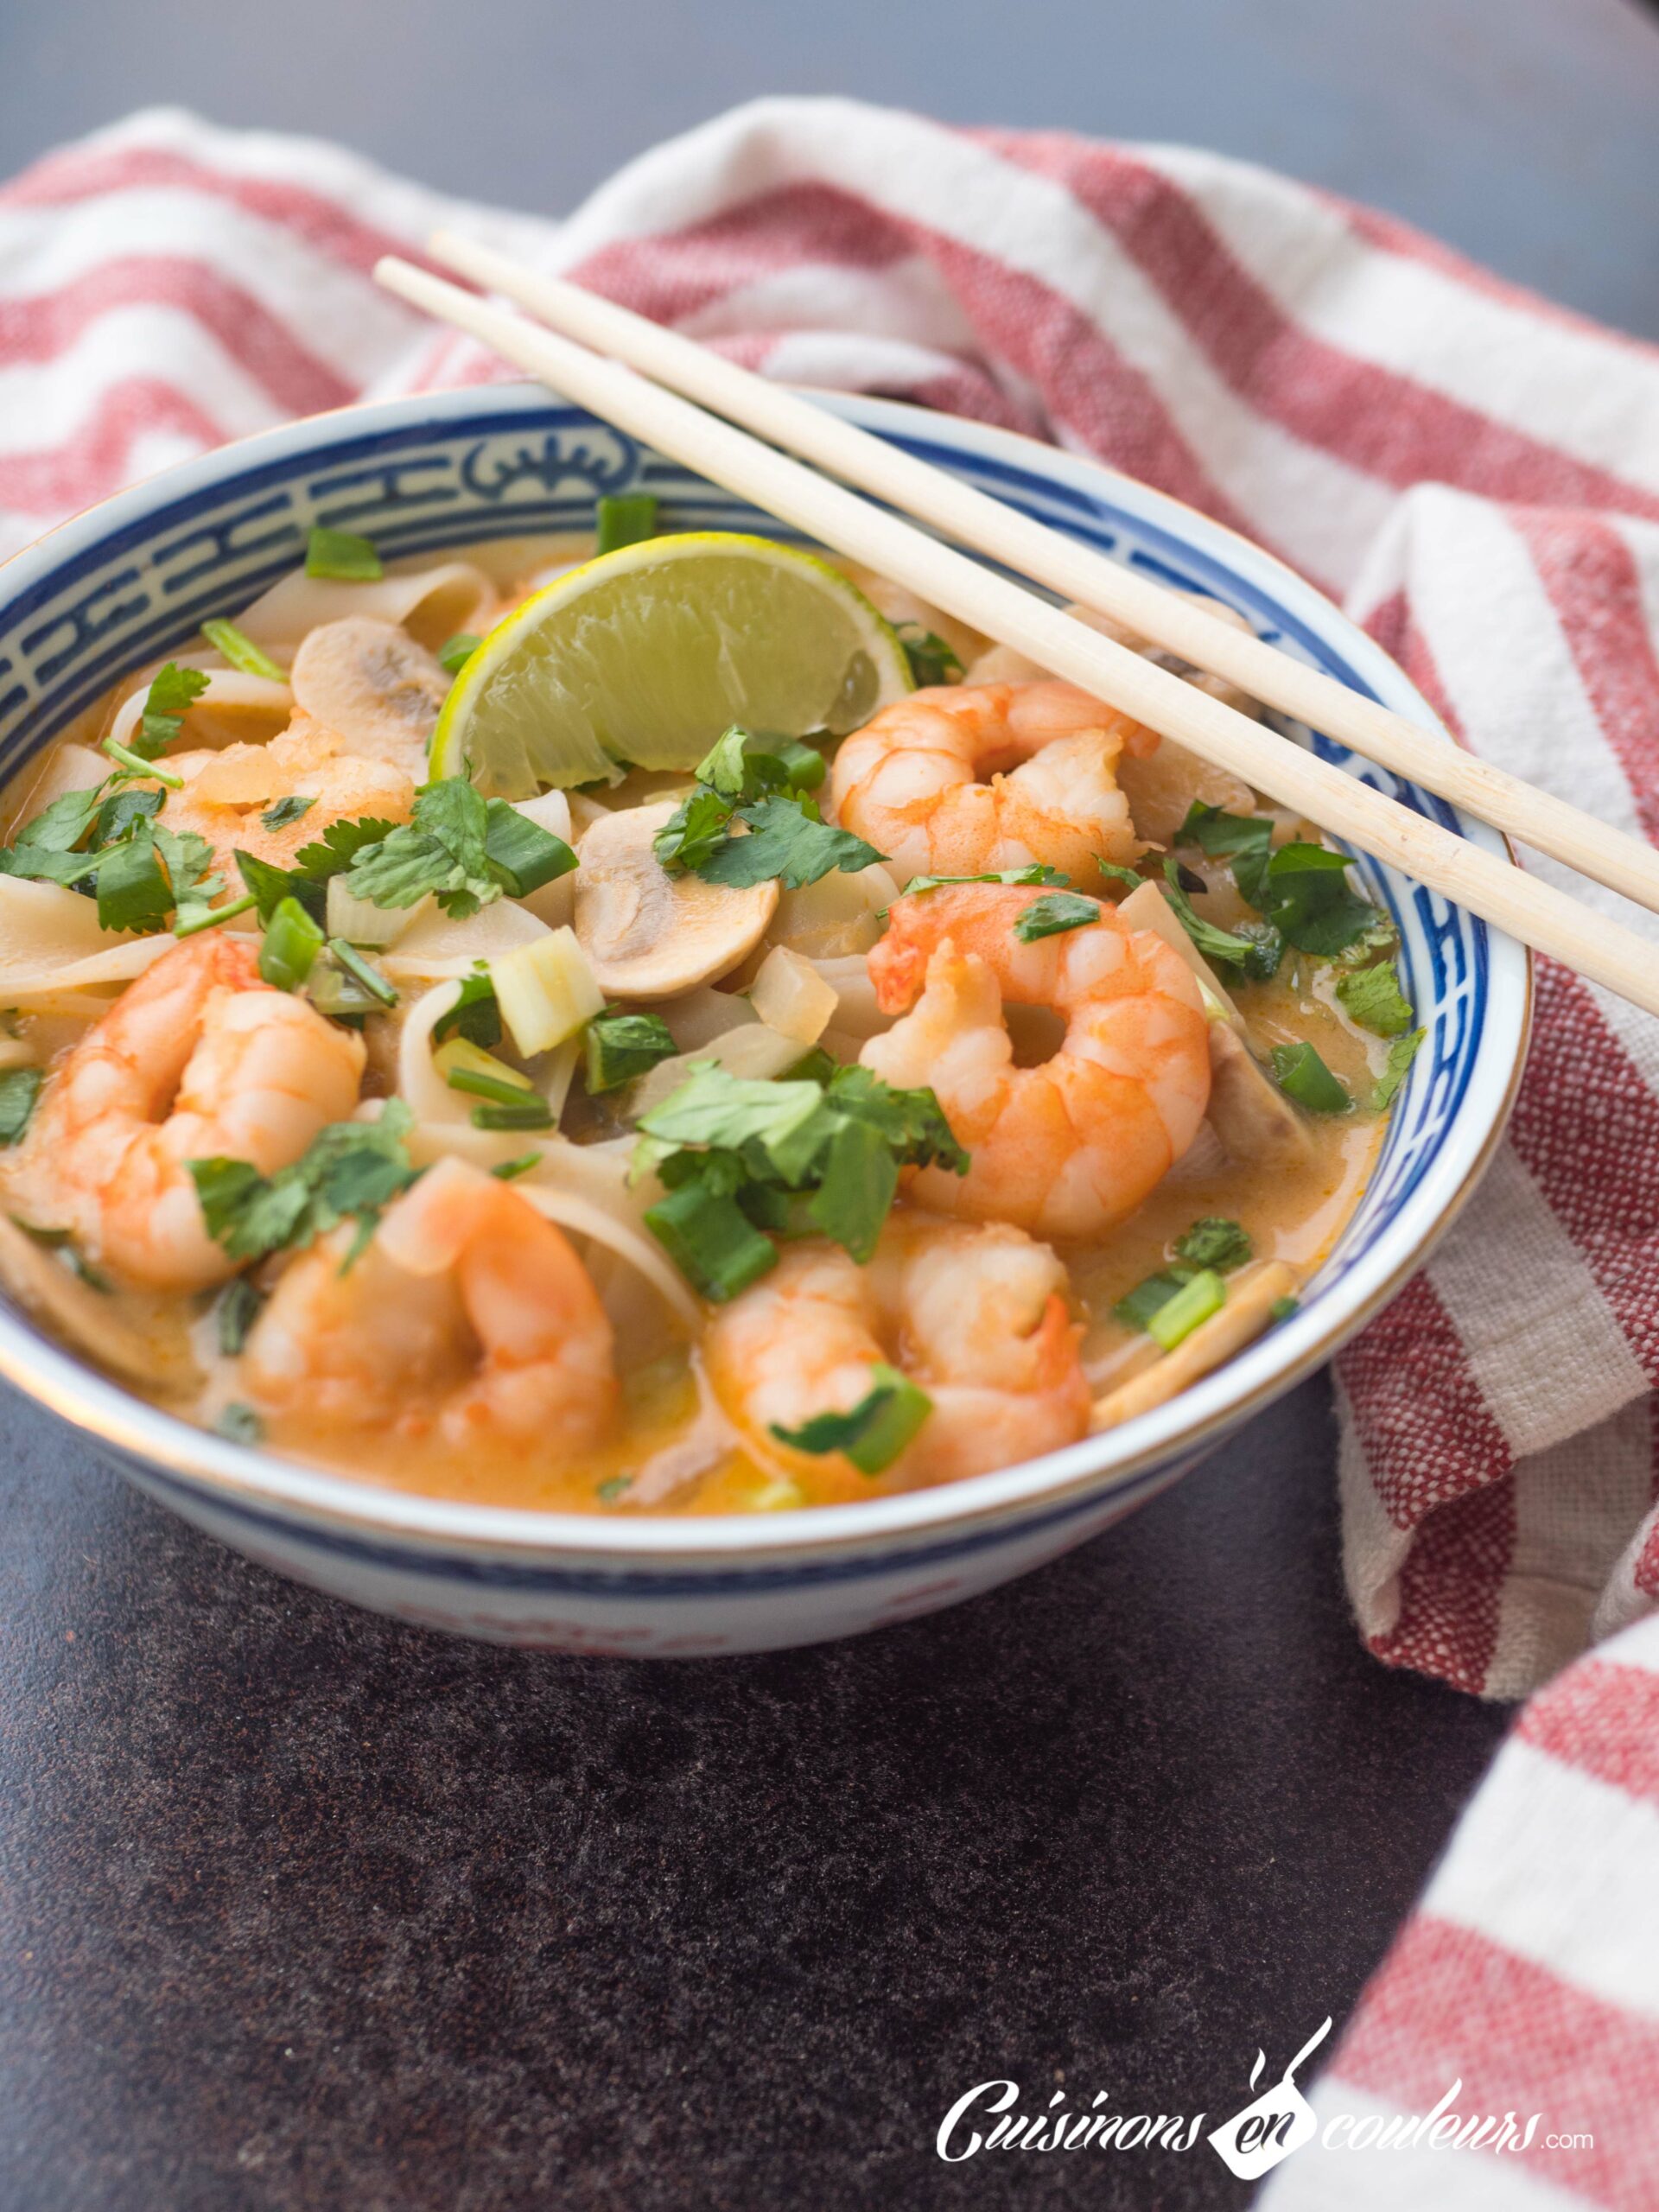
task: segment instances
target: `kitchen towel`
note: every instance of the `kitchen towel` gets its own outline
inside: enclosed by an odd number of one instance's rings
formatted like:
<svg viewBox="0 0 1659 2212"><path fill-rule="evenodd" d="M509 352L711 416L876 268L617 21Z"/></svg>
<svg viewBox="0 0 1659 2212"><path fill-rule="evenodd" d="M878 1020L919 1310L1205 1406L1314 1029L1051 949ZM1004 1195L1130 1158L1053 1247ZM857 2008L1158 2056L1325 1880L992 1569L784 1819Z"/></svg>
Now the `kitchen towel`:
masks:
<svg viewBox="0 0 1659 2212"><path fill-rule="evenodd" d="M897 395L1052 438L1146 480L1263 543L1343 601L1403 664L1462 741L1628 830L1659 833L1659 353L1515 289L1389 218L1212 154L944 126L841 100L771 99L744 107L632 162L563 223L455 205L319 143L214 130L182 113L152 111L42 160L0 191L0 551L156 467L310 410L512 373L374 289L372 264L445 219L569 273L780 378ZM1510 1135L1481 1191L1425 1270L1338 1362L1345 1567L1361 1631L1378 1658L1492 1697L1521 1696L1618 1628L1529 1705L1313 2096L1323 2114L1423 2113L1460 2076L1459 2111L1543 2110L1542 2132L1592 2135L1593 2145L1419 2161L1310 2145L1268 2187L1274 2205L1640 2206L1659 2203L1659 1622L1654 1380L1659 1367L1659 1026L1543 962L1532 1058ZM1577 891L1629 921L1611 893Z"/></svg>

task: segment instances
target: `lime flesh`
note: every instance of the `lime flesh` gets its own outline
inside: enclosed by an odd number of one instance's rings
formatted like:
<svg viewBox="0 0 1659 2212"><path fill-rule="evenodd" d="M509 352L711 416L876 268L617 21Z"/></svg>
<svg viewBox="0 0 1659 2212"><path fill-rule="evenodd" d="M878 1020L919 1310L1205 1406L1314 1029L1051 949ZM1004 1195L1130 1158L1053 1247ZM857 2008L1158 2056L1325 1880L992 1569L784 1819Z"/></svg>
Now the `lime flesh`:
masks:
<svg viewBox="0 0 1659 2212"><path fill-rule="evenodd" d="M615 776L621 763L657 770L691 770L732 723L791 737L854 729L911 687L907 660L896 634L847 577L811 554L771 540L722 532L664 537L617 550L561 576L497 626L467 662L449 695L434 734L429 763L434 777L467 772L485 794L512 799Z"/></svg>

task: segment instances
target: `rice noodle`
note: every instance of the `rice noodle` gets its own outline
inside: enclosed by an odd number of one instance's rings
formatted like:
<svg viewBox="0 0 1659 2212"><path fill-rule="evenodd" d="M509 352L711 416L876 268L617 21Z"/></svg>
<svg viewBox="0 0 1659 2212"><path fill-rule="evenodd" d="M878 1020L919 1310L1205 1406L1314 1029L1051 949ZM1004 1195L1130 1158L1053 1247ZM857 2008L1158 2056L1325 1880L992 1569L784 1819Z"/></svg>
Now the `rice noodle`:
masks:
<svg viewBox="0 0 1659 2212"><path fill-rule="evenodd" d="M634 1189L627 1182L632 1142L579 1146L559 1137L548 1143L539 1164L514 1185L546 1217L567 1230L593 1240L629 1263L649 1282L689 1332L696 1332L702 1320L698 1303L643 1224L645 1211L662 1193L651 1178Z"/></svg>
<svg viewBox="0 0 1659 2212"><path fill-rule="evenodd" d="M750 1080L774 1080L803 1058L804 1047L798 1040L784 1035L756 1020L717 1036L691 1052L659 1062L640 1078L629 1100L630 1118L639 1119L662 1103L687 1079L694 1065L713 1060L735 1077Z"/></svg>
<svg viewBox="0 0 1659 2212"><path fill-rule="evenodd" d="M216 748L237 743L263 743L288 727L293 713L293 698L289 684L232 669L209 670L207 686L183 711L182 733L194 746ZM111 722L108 734L117 741L128 746L144 711L149 688L148 681L122 701Z"/></svg>
<svg viewBox="0 0 1659 2212"><path fill-rule="evenodd" d="M431 901L384 957L382 963L390 977L400 983L459 979L467 975L476 962L497 957L549 934L549 925L514 901L503 899L464 919L451 919Z"/></svg>
<svg viewBox="0 0 1659 2212"><path fill-rule="evenodd" d="M326 624L353 617L368 617L399 625L420 643L434 650L455 633L487 627L484 618L493 613L497 596L494 585L481 569L467 563L450 563L362 582L314 578L299 570L284 577L236 618L237 627L262 647L296 647L308 632Z"/></svg>
<svg viewBox="0 0 1659 2212"><path fill-rule="evenodd" d="M177 941L168 932L142 938L116 937L99 927L97 901L59 886L0 875L0 1006L34 1011L72 1011L46 1002L132 981Z"/></svg>

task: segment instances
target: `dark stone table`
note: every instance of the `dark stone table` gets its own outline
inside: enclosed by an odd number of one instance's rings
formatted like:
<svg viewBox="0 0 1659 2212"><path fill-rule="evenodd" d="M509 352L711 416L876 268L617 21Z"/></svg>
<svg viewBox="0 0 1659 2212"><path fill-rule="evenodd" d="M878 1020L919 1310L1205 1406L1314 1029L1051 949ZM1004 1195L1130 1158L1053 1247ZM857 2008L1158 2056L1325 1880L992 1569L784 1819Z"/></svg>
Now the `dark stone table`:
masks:
<svg viewBox="0 0 1659 2212"><path fill-rule="evenodd" d="M934 1619L803 1655L660 1667L508 1654L384 1624L247 1567L131 1494L27 1406L6 1399L0 1503L0 2209L14 2212L662 2212L1022 2204L1226 2208L1245 2197L1207 2148L941 2164L931 2144L945 2107L976 2081L1015 2078L1032 2112L1062 2089L1070 2107L1224 2117L1242 2102L1258 2044L1280 2068L1328 2012L1345 2016L1490 1755L1504 1716L1363 1656L1339 1587L1329 1392L1312 1382L1129 1523L1023 1583ZM621 0L588 12L491 0L461 17L431 0L294 0L264 19L191 0L156 11L61 0L0 10L0 142L6 168L143 99L187 99L221 118L334 134L452 188L555 207L652 137L765 88L860 92L963 118L1207 140L1382 202L1590 312L1659 336L1659 36L1621 0L1174 1L1135 11L1086 0L959 0L948 36L922 0L844 0L834 10Z"/></svg>

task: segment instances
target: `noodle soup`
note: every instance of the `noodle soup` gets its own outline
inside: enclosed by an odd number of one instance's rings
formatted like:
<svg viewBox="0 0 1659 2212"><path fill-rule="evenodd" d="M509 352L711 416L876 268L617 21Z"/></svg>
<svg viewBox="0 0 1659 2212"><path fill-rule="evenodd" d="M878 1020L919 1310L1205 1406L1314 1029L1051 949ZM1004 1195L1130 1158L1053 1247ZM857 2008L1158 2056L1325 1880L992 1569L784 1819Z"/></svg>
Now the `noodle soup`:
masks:
<svg viewBox="0 0 1659 2212"><path fill-rule="evenodd" d="M135 670L8 795L0 981L0 1259L13 1292L124 1384L207 1427L380 1484L480 1503L611 1512L732 1513L854 1500L1018 1464L1162 1402L1283 1318L1357 1203L1418 1032L1395 974L1389 931L1313 827L875 579L753 539L655 537L639 512L600 517L604 559L588 540L501 542L437 567L387 572L365 543L318 531L308 567L163 664Z"/></svg>

